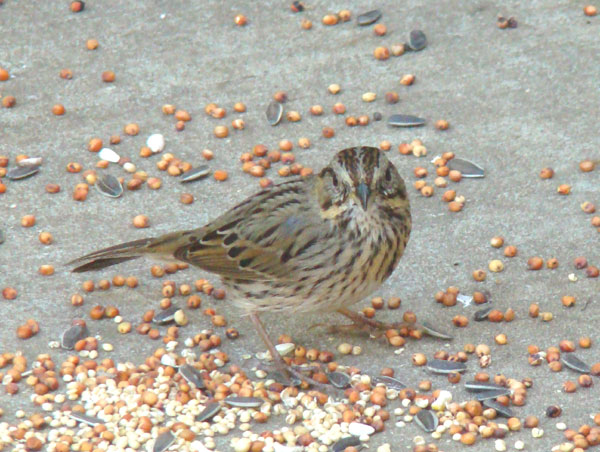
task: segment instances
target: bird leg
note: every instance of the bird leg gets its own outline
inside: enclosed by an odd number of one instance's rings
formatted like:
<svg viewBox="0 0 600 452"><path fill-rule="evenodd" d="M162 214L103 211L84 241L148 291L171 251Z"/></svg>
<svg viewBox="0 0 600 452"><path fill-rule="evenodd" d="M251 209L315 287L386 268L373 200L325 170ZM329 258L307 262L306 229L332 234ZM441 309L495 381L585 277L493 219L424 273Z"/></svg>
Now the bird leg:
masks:
<svg viewBox="0 0 600 452"><path fill-rule="evenodd" d="M402 322L396 323L387 323L378 321L368 318L357 312L344 308L340 308L337 312L351 319L353 323L349 325L329 325L329 331L335 332L339 332L343 331L348 332L353 332L357 331L366 332L370 332L375 331L379 336L389 329L399 329L404 327L413 329L419 327L419 325L415 323Z"/></svg>
<svg viewBox="0 0 600 452"><path fill-rule="evenodd" d="M257 331L260 337L266 346L277 368L291 383L292 379L291 377L295 377L302 381L304 381L315 386L324 386L323 384L305 375L301 372L288 365L280 354L276 349L275 346L268 336L263 324L256 313L250 313L249 316Z"/></svg>

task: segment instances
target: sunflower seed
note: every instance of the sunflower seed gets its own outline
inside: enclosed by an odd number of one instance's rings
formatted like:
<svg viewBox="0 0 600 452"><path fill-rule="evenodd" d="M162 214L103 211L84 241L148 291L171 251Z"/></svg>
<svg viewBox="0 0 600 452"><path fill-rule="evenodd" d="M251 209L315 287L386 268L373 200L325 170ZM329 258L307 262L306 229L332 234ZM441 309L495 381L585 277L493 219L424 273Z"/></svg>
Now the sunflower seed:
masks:
<svg viewBox="0 0 600 452"><path fill-rule="evenodd" d="M492 390L507 389L502 386L493 383L485 382L472 381L465 383L465 389L470 392L480 392Z"/></svg>
<svg viewBox="0 0 600 452"><path fill-rule="evenodd" d="M106 174L96 181L96 189L102 194L109 197L116 198L120 197L123 192L123 187L118 179L110 174Z"/></svg>
<svg viewBox="0 0 600 452"><path fill-rule="evenodd" d="M412 115L395 114L390 116L388 120L388 125L396 127L414 127L423 126L427 122L423 119Z"/></svg>
<svg viewBox="0 0 600 452"><path fill-rule="evenodd" d="M451 336L434 328L431 324L427 322L423 322L422 327L422 332L432 337L438 338L444 340L452 340L454 336Z"/></svg>
<svg viewBox="0 0 600 452"><path fill-rule="evenodd" d="M267 375L267 378L273 380L278 383L288 386L296 387L301 385L302 381L298 378L294 376L288 377L284 375L280 372L272 372Z"/></svg>
<svg viewBox="0 0 600 452"><path fill-rule="evenodd" d="M350 386L350 376L344 372L332 372L327 375L330 382L333 386L340 389L344 389Z"/></svg>
<svg viewBox="0 0 600 452"><path fill-rule="evenodd" d="M435 373L444 374L455 372L462 372L466 371L466 366L463 362L434 359L427 362L427 368L431 371Z"/></svg>
<svg viewBox="0 0 600 452"><path fill-rule="evenodd" d="M0 230L0 244L4 243L5 239L5 234L1 228Z"/></svg>
<svg viewBox="0 0 600 452"><path fill-rule="evenodd" d="M82 339L88 337L90 333L86 325L75 324L63 332L60 339L61 348L69 350L72 350L77 342Z"/></svg>
<svg viewBox="0 0 600 452"><path fill-rule="evenodd" d="M169 429L156 438L153 447L152 452L162 452L168 449L174 442L176 438Z"/></svg>
<svg viewBox="0 0 600 452"><path fill-rule="evenodd" d="M482 401L486 400L495 399L501 396L508 395L512 392L507 388L501 388L499 389L495 389L477 392L475 396L478 401Z"/></svg>
<svg viewBox="0 0 600 452"><path fill-rule="evenodd" d="M17 166L12 168L6 173L6 177L11 180L18 180L26 178L31 176L35 174L40 170L40 166L24 167Z"/></svg>
<svg viewBox="0 0 600 452"><path fill-rule="evenodd" d="M380 10L372 10L357 16L357 24L361 26L364 26L372 24L376 22L381 18L382 14Z"/></svg>
<svg viewBox="0 0 600 452"><path fill-rule="evenodd" d="M210 174L210 168L206 165L199 166L201 167L191 169L190 171L186 172L180 180L181 183L186 183L198 180L204 178Z"/></svg>
<svg viewBox="0 0 600 452"><path fill-rule="evenodd" d="M408 39L407 46L410 50L417 51L423 50L427 44L427 40L426 36L424 32L420 30L412 30L409 35Z"/></svg>
<svg viewBox="0 0 600 452"><path fill-rule="evenodd" d="M425 409L421 409L415 416L415 420L418 426L426 432L429 433L434 431L437 427L439 423L439 419L432 410Z"/></svg>
<svg viewBox="0 0 600 452"><path fill-rule="evenodd" d="M461 172L462 177L467 178L482 178L485 176L483 168L476 164L470 161L464 159L458 158L454 158L448 161L448 166L450 170L456 170Z"/></svg>
<svg viewBox="0 0 600 452"><path fill-rule="evenodd" d="M154 153L159 153L164 149L165 145L165 140L163 134L157 133L149 136L146 143L147 147Z"/></svg>
<svg viewBox="0 0 600 452"><path fill-rule="evenodd" d="M591 369L589 365L578 358L575 354L571 353L565 353L562 357L562 361L566 366L575 371L582 373L590 373Z"/></svg>
<svg viewBox="0 0 600 452"><path fill-rule="evenodd" d="M272 126L276 126L281 121L283 114L283 106L278 102L272 101L267 108L266 112L267 122Z"/></svg>
<svg viewBox="0 0 600 452"><path fill-rule="evenodd" d="M162 365L176 368L178 367L177 362L176 356L172 353L165 353L165 354L161 356L160 362Z"/></svg>
<svg viewBox="0 0 600 452"><path fill-rule="evenodd" d="M80 423L84 423L89 425L92 426L103 424L103 421L98 418L86 415L87 414L71 411L68 416Z"/></svg>
<svg viewBox="0 0 600 452"><path fill-rule="evenodd" d="M221 409L221 405L216 402L212 402L207 405L195 418L195 422L203 422L208 421L214 417L215 415L219 413Z"/></svg>
<svg viewBox="0 0 600 452"><path fill-rule="evenodd" d="M179 372L187 382L195 385L199 389L203 389L206 387L201 373L197 369L190 365L186 364L179 367Z"/></svg>
<svg viewBox="0 0 600 452"><path fill-rule="evenodd" d="M27 158L19 161L17 164L20 167L36 167L41 165L42 163L42 158L40 157L30 157L32 158Z"/></svg>
<svg viewBox="0 0 600 452"><path fill-rule="evenodd" d="M170 323L174 321L174 317L176 312L180 309L177 305L171 305L171 306L161 311L154 315L152 322L160 325Z"/></svg>
<svg viewBox="0 0 600 452"><path fill-rule="evenodd" d="M406 388L407 387L404 383L397 379L392 377L386 376L378 376L371 379L376 384L383 384L389 389L397 390L398 391Z"/></svg>
<svg viewBox="0 0 600 452"><path fill-rule="evenodd" d="M264 403L263 399L255 397L235 397L237 396L231 397L231 396L224 399L225 403L229 405L234 407L247 408L258 408Z"/></svg>
<svg viewBox="0 0 600 452"><path fill-rule="evenodd" d="M351 436L340 439L332 446L332 452L342 452L350 447L357 448L359 447L362 448L362 444L359 438L355 436Z"/></svg>
<svg viewBox="0 0 600 452"><path fill-rule="evenodd" d="M114 163L118 163L120 159L120 157L116 152L109 148L104 148L100 150L99 154L98 154L100 159Z"/></svg>
<svg viewBox="0 0 600 452"><path fill-rule="evenodd" d="M357 422L351 422L348 427L348 431L351 435L359 437L365 435L372 435L376 430L370 425Z"/></svg>
<svg viewBox="0 0 600 452"><path fill-rule="evenodd" d="M490 306L479 310L474 313L472 318L476 321L482 321L487 319L489 315L489 313L494 309Z"/></svg>
<svg viewBox="0 0 600 452"><path fill-rule="evenodd" d="M465 307L470 306L473 301L473 297L469 295L464 295L466 294L459 293L457 296L457 301L464 305Z"/></svg>
<svg viewBox="0 0 600 452"><path fill-rule="evenodd" d="M493 400L484 400L483 402L483 406L487 408L491 408L495 410L498 415L507 418L514 417L514 415L513 411L509 408Z"/></svg>
<svg viewBox="0 0 600 452"><path fill-rule="evenodd" d="M295 344L291 343L282 343L284 344L279 344L275 345L275 347L278 352L281 356L285 356L291 352L295 349Z"/></svg>

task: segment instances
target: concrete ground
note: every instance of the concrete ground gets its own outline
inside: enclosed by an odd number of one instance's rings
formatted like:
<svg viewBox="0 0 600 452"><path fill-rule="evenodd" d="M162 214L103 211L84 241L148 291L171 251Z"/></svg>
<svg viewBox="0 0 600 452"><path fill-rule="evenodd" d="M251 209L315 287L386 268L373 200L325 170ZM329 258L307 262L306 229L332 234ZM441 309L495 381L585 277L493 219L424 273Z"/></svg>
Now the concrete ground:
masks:
<svg viewBox="0 0 600 452"><path fill-rule="evenodd" d="M543 451L564 441L556 421L576 430L598 411L598 385L569 395L561 391L562 383L578 376L567 370L553 374L546 365L531 368L527 361L527 344L536 344L542 349L587 335L598 341L598 281L573 268L573 258L585 255L591 264L600 264L597 232L579 206L584 201L598 202L598 172L580 173L577 162L598 156L600 18L583 16L583 3L568 1L507 1L307 2L307 11L294 15L286 2L163 2L87 1L83 13L70 13L67 2L21 2L6 0L0 8L0 66L10 71L11 79L0 83L0 97L15 95L18 104L12 109L0 108L0 155L26 154L45 158L41 172L30 180L5 181L8 191L0 196L0 226L7 238L0 248L0 288L11 285L20 293L15 301L0 300L0 352L22 351L29 358L48 351L58 362L69 354L47 348L73 318L86 317L93 304L116 304L126 319L137 322L142 311L159 306L161 281L149 276L149 262L137 261L91 275L95 280L121 274L138 276L141 286L135 290L118 289L86 295L84 308L73 308L68 299L90 275L74 275L62 264L84 253L119 242L202 225L257 190L257 180L242 172L238 156L260 142L273 149L281 139L310 138L311 149L294 148L298 162L320 170L337 150L356 145L376 145L386 139L394 145L388 155L411 186L414 166L425 166L433 174L430 158L450 150L485 167L487 177L450 185L467 199L462 213L451 213L441 200L442 188L429 199L412 190L413 234L399 267L376 295L403 297L403 307L455 334L451 343L430 339L409 342L401 354L373 339L306 330L322 317L263 316L273 338L285 332L305 346L333 350L343 341L362 346L362 355L335 359L375 375L384 367L393 367L398 377L411 385L429 377L437 388L450 388L458 401L466 398L462 388L411 364L411 353L422 352L431 357L436 350L460 351L466 343L486 343L493 349L489 373L534 380L524 407L514 408L519 417L538 415L546 434L536 441L528 429L507 436L509 451L517 440L524 440L528 451ZM85 149L90 138L119 134L130 121L140 124L141 133L112 148L148 173L164 178L161 190L126 191L120 199L103 198L92 187L86 203L72 201L71 193L82 177L64 171L68 162L78 162L86 169L93 168L99 157ZM202 164L201 149L214 150L211 169L228 169L229 179L221 184L211 179L184 186L155 168L158 157L144 159L137 156L149 133L163 132L167 142L166 151L195 164ZM471 322L466 329L452 327L453 315L473 315L474 306L443 308L432 299L436 291L452 285L467 294L486 288L498 310L515 309L517 318L511 323ZM152 353L157 344L138 334L118 335L112 321L88 322L92 331L115 346L112 359L135 362ZM383 121L352 129L330 111L335 102L344 102L349 114L398 113L416 114L429 120L423 129L393 129ZM244 339L222 343L232 362L245 364L241 356L264 349L249 323L225 301L206 300L205 305L224 313ZM359 28L354 21L327 28L320 23L323 15L347 8L355 15L376 7L382 10L388 35L376 38L371 27ZM373 59L373 48L404 42L410 29L424 29L429 41L427 49L382 61ZM288 92L287 110L299 110L302 121L269 127L263 113L276 90ZM401 429L389 423L386 432L373 437L370 444L394 443L394 450L411 450L413 437L422 433L413 423ZM16 396L0 395L5 420L13 421L16 408L34 412L25 388ZM182 133L174 131L174 120L160 112L166 102L188 110L193 118ZM419 138L429 150L426 158L400 156L397 144ZM27 342L16 339L15 329L29 317L39 320L41 332ZM478 284L470 274L498 257L506 269ZM214 138L212 128L243 117L247 128L224 139ZM555 257L561 262L557 270L526 271L530 256ZM519 249L518 256L510 260L488 243L497 234ZM191 314L184 337L211 326L207 316ZM555 315L551 323L527 317L528 306L534 302ZM228 108L227 118L217 120L204 115L204 106L211 101ZM218 279L192 268L171 278L184 283L204 276L219 286ZM495 25L498 14L516 17L519 28L502 30ZM150 217L150 229L134 229L131 218L142 213ZM598 361L597 345L577 353L590 364ZM545 418L545 408L556 403L564 409L560 419ZM45 247L36 240L39 231L51 231L56 243ZM445 435L438 446L447 452L464 448ZM382 95L392 89L401 95L398 105L386 105ZM57 273L47 278L37 274L41 264L55 264ZM546 165L556 169L555 179L541 180L537 173ZM30 229L20 227L20 218L34 213L38 223ZM571 310L561 307L562 295L575 295L577 303ZM399 79L408 72L417 75L414 86L400 86ZM312 118L307 111L312 104L323 104L325 115ZM432 124L443 117L452 125L446 133L436 130ZM178 202L181 192L191 192L197 200L189 206ZM49 195L43 189L48 182L61 184L61 194ZM64 104L67 114L58 118L49 111L56 102ZM379 97L372 105L361 102L362 93L374 91ZM493 337L503 331L509 337L507 346L496 346ZM109 69L116 73L115 83L103 83L100 74ZM333 126L337 134L330 140L320 136L322 127ZM572 194L560 197L556 191L559 184L571 184ZM248 17L248 26L236 27L233 16L241 13ZM231 108L238 100L247 104L248 112L238 115ZM69 82L57 76L62 68L70 68L75 76ZM84 44L89 37L99 40L99 49L89 52ZM394 320L401 311L382 311L378 318ZM465 382L478 370L476 359L471 359ZM336 97L325 90L333 82L343 89ZM309 32L299 27L302 17L314 21ZM475 450L493 450L492 441L478 443ZM273 418L270 428L284 425L284 418ZM115 164L108 172L126 176ZM267 175L277 182L282 179L272 170ZM568 281L570 272L580 277L576 283Z"/></svg>

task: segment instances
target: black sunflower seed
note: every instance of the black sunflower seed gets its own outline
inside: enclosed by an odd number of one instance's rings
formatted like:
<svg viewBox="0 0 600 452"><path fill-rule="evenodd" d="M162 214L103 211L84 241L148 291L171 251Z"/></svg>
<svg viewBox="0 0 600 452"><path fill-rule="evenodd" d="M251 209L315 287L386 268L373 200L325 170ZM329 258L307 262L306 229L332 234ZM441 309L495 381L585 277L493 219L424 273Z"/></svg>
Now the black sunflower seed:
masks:
<svg viewBox="0 0 600 452"><path fill-rule="evenodd" d="M197 168L194 168L184 174L180 180L181 183L187 183L198 180L204 178L210 174L210 169L208 165L203 165Z"/></svg>
<svg viewBox="0 0 600 452"><path fill-rule="evenodd" d="M424 32L420 30L412 30L409 34L407 45L408 49L415 51L419 51L425 48L427 44L427 40L426 36Z"/></svg>
<svg viewBox="0 0 600 452"><path fill-rule="evenodd" d="M479 310L474 313L472 318L476 321L482 321L487 319L489 315L489 313L494 309L490 306Z"/></svg>
<svg viewBox="0 0 600 452"><path fill-rule="evenodd" d="M505 387L489 382L484 382L473 381L465 383L465 389L470 392L481 392L485 391L494 390L505 389Z"/></svg>
<svg viewBox="0 0 600 452"><path fill-rule="evenodd" d="M362 445L359 437L354 436L350 436L341 439L336 442L332 447L332 452L342 452L348 448L352 447L356 448Z"/></svg>
<svg viewBox="0 0 600 452"><path fill-rule="evenodd" d="M40 167L39 165L37 166L26 166L22 167L18 166L12 168L6 173L6 177L11 180L18 180L26 178L31 176L35 174L39 171Z"/></svg>
<svg viewBox="0 0 600 452"><path fill-rule="evenodd" d="M432 337L438 338L444 340L452 340L453 338L454 337L446 333L440 331L435 328L428 322L423 322L422 327L422 332Z"/></svg>
<svg viewBox="0 0 600 452"><path fill-rule="evenodd" d="M439 420L435 413L431 410L426 409L422 409L415 415L415 420L417 424L420 428L429 433L435 431L439 423Z"/></svg>
<svg viewBox="0 0 600 452"><path fill-rule="evenodd" d="M201 422L208 421L220 412L221 408L220 404L216 402L209 403L196 417L194 421Z"/></svg>
<svg viewBox="0 0 600 452"><path fill-rule="evenodd" d="M565 365L571 369L578 372L583 373L591 373L591 367L580 359L573 353L563 353L562 356L562 360Z"/></svg>
<svg viewBox="0 0 600 452"><path fill-rule="evenodd" d="M247 408L258 408L264 403L263 399L255 397L231 397L231 396L224 399L225 403L229 405L234 407Z"/></svg>
<svg viewBox="0 0 600 452"><path fill-rule="evenodd" d="M428 361L427 368L431 371L435 373L444 374L448 374L454 372L463 372L467 369L465 364L461 362L436 359Z"/></svg>
<svg viewBox="0 0 600 452"><path fill-rule="evenodd" d="M327 375L329 380L332 385L340 389L344 389L350 386L350 377L348 374L341 372L332 372Z"/></svg>
<svg viewBox="0 0 600 452"><path fill-rule="evenodd" d="M378 376L371 379L376 384L384 384L387 388L399 391L408 387L404 383L397 379L392 377L386 376Z"/></svg>
<svg viewBox="0 0 600 452"><path fill-rule="evenodd" d="M98 425L103 424L103 421L98 418L86 415L86 414L73 411L69 413L69 417L70 417L78 422L87 424L91 426L95 426Z"/></svg>
<svg viewBox="0 0 600 452"><path fill-rule="evenodd" d="M5 241L5 234L1 228L0 230L0 244L4 243Z"/></svg>
<svg viewBox="0 0 600 452"><path fill-rule="evenodd" d="M382 14L380 10L372 10L357 16L357 24L361 26L364 26L372 24L376 22L381 18Z"/></svg>
<svg viewBox="0 0 600 452"><path fill-rule="evenodd" d="M155 441L153 447L152 452L163 452L169 448L174 442L176 438L169 429L163 433L158 436Z"/></svg>
<svg viewBox="0 0 600 452"><path fill-rule="evenodd" d="M185 364L179 367L179 372L187 382L195 385L199 389L203 389L206 387L201 373L197 369L192 366L188 364Z"/></svg>
<svg viewBox="0 0 600 452"><path fill-rule="evenodd" d="M30 157L32 158L27 158L19 161L18 163L17 161L17 165L21 167L39 167L42 163L42 158L40 157Z"/></svg>
<svg viewBox="0 0 600 452"><path fill-rule="evenodd" d="M388 122L389 126L400 127L415 127L422 126L426 123L425 119L417 117L417 116L401 114L394 114L389 117Z"/></svg>
<svg viewBox="0 0 600 452"><path fill-rule="evenodd" d="M462 177L467 178L483 178L485 175L484 169L478 165L470 161L464 159L458 158L454 158L448 161L448 166L450 170L456 170L461 172Z"/></svg>
<svg viewBox="0 0 600 452"><path fill-rule="evenodd" d="M177 305L171 305L169 308L162 310L155 314L156 315L152 318L153 323L160 324L160 325L169 323L174 321L174 317L176 312L180 309Z"/></svg>
<svg viewBox="0 0 600 452"><path fill-rule="evenodd" d="M69 350L72 350L78 341L85 338L89 336L89 331L86 325L75 324L63 332L60 339L61 348Z"/></svg>
<svg viewBox="0 0 600 452"><path fill-rule="evenodd" d="M120 197L123 192L123 187L120 182L117 178L109 174L107 174L97 180L96 185L97 190L102 194L109 197L116 198Z"/></svg>
<svg viewBox="0 0 600 452"><path fill-rule="evenodd" d="M507 388L501 388L499 389L494 389L477 392L475 396L478 401L482 401L486 400L495 399L501 396L508 395L512 392Z"/></svg>
<svg viewBox="0 0 600 452"><path fill-rule="evenodd" d="M266 115L268 123L272 126L276 126L281 121L283 114L283 106L279 102L273 101L267 106Z"/></svg>
<svg viewBox="0 0 600 452"><path fill-rule="evenodd" d="M513 411L509 408L493 400L484 400L483 402L483 406L487 408L491 408L495 410L498 415L507 418L514 417L514 415Z"/></svg>

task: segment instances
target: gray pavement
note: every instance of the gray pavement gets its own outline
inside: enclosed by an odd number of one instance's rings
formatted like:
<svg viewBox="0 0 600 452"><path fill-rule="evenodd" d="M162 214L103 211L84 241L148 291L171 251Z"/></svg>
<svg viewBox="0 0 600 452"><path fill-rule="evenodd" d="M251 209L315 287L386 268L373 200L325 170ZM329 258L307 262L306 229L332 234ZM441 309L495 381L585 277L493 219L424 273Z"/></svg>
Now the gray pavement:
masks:
<svg viewBox="0 0 600 452"><path fill-rule="evenodd" d="M152 2L88 1L83 13L70 13L67 2L21 2L6 0L0 8L0 66L9 70L12 79L0 83L0 96L15 95L18 104L12 109L0 108L0 155L26 154L45 158L41 172L32 179L7 183L7 192L0 195L0 226L8 238L0 247L0 288L13 285L20 294L15 301L0 300L0 353L21 350L30 358L49 351L57 362L69 354L47 348L72 318L85 317L93 304L116 304L126 319L137 322L141 312L158 306L161 281L149 276L149 262L136 261L92 275L95 280L118 273L138 276L141 286L135 290L118 289L86 295L84 308L72 308L68 299L90 275L71 275L63 263L84 253L119 242L202 225L258 189L257 180L242 172L238 157L259 142L273 149L281 139L310 138L311 149L294 151L299 162L320 170L338 149L391 141L390 157L411 186L414 166L425 166L432 173L431 158L449 150L483 165L487 178L450 184L467 199L463 212L450 214L438 188L431 199L410 190L413 213L413 234L399 267L376 295L402 297L404 307L454 333L455 340L448 344L431 339L409 342L400 356L377 340L306 330L321 317L264 316L273 338L285 332L307 347L334 349L342 341L362 346L362 356L335 358L375 375L384 367L393 367L398 377L412 384L429 377L436 387L449 387L459 401L465 398L461 388L410 364L412 352L458 351L467 343L487 343L492 349L492 363L486 371L519 379L534 378L525 407L515 408L518 416L537 415L546 434L536 441L528 429L507 436L509 451L520 438L531 451L547 450L564 440L554 424L559 421L576 430L599 410L597 385L568 395L560 391L563 381L578 377L567 370L554 374L545 366L529 367L526 345L556 346L559 340L590 336L596 342L600 309L596 301L598 282L573 269L572 259L583 254L591 264L600 264L597 232L579 206L584 201L598 202L598 173L579 173L578 161L598 156L600 17L584 17L581 3L565 1L328 2L308 2L304 14L291 13L288 2ZM164 178L161 190L130 192L115 200L102 197L92 188L85 203L72 201L72 189L82 178L64 171L70 161L93 169L98 156L85 150L89 139L119 134L128 122L138 122L142 131L113 148L146 172ZM183 186L154 167L159 157L143 159L137 155L148 134L162 132L168 141L165 151L198 165L202 148L214 150L211 169L228 169L230 178L222 184L211 179ZM471 323L466 329L454 329L451 320L456 314L472 315L473 307L440 308L432 295L452 284L468 294L486 288L498 310L512 307L518 315L513 323ZM115 346L115 352L100 354L124 361L149 355L158 344L136 334L119 336L112 321L88 322L91 330ZM429 123L421 129L392 129L383 121L351 129L329 109L336 102L344 102L350 114L405 113L426 117ZM244 340L224 342L222 347L234 362L244 365L243 356L263 349L250 324L224 301L205 300L239 329ZM376 7L383 11L388 34L376 38L371 27L359 28L354 21L324 28L321 16L347 8L355 15ZM430 42L425 50L378 62L371 54L376 46L400 43L414 27L424 30ZM276 90L288 92L287 109L301 112L303 120L270 128L263 113ZM390 422L386 431L373 437L370 444L394 443L394 450L411 450L413 437L421 433L414 424L400 430ZM232 131L227 139L214 138L212 128L238 117L231 109L237 100L247 104L245 131ZM25 387L14 398L0 392L3 420L13 421L16 408L34 412ZM160 113L165 102L188 110L193 118L182 132L175 132L173 118ZM507 269L477 284L470 274L494 258L502 259ZM397 144L417 138L423 140L429 155L419 159L398 154ZM15 328L29 317L40 320L41 333L26 342L16 339ZM527 258L537 255L560 260L558 270L526 271ZM495 234L519 248L518 256L510 260L488 244ZM184 338L211 325L199 312L183 330ZM526 315L532 301L556 318L547 324ZM202 110L211 101L228 108L224 120L209 118ZM518 18L518 28L504 31L496 27L497 13ZM203 276L220 285L213 276L191 269L171 278L184 283ZM130 221L140 212L150 217L150 229L135 230ZM560 419L546 419L543 411L550 404L563 406ZM38 242L37 234L44 229L54 234L55 244L45 247ZM591 364L598 361L597 344L578 353ZM445 435L438 446L447 452L464 448ZM34 213L38 224L29 230L20 226L21 216ZM38 276L38 266L50 263L57 266L55 276ZM537 175L544 165L556 169L555 179L543 181ZM571 310L561 307L560 297L573 294L578 301ZM416 74L416 84L406 88L397 82L406 73ZM385 105L384 92L398 90L400 103ZM323 104L326 114L312 118L307 111L312 104ZM451 123L450 131L438 132L432 124L443 117ZM60 183L62 192L52 196L43 191L46 183ZM373 90L379 97L373 105L361 102L361 94ZM180 193L190 191L197 201L187 206L179 203ZM233 17L240 12L249 17L247 27L235 27ZM112 69L117 77L113 84L102 83L100 73ZM68 111L61 118L51 114L50 108L60 101ZM563 182L572 185L572 195L559 196L555 188ZM342 92L335 97L325 91L330 82L341 84ZM321 137L321 127L331 126L337 131L333 140ZM101 46L93 52L84 48L86 39L97 38ZM509 345L495 346L494 335L505 331ZM75 76L69 82L58 77L61 68L70 68ZM305 32L299 25L302 17L313 20L313 29ZM479 441L474 450L493 450L493 441ZM275 417L266 428L283 426L285 419ZM382 311L378 317L392 319L400 312ZM476 359L468 362L471 377L478 368ZM119 176L126 174L116 165L109 172ZM580 276L576 284L568 280L570 272ZM272 170L267 175L277 182L282 179Z"/></svg>

